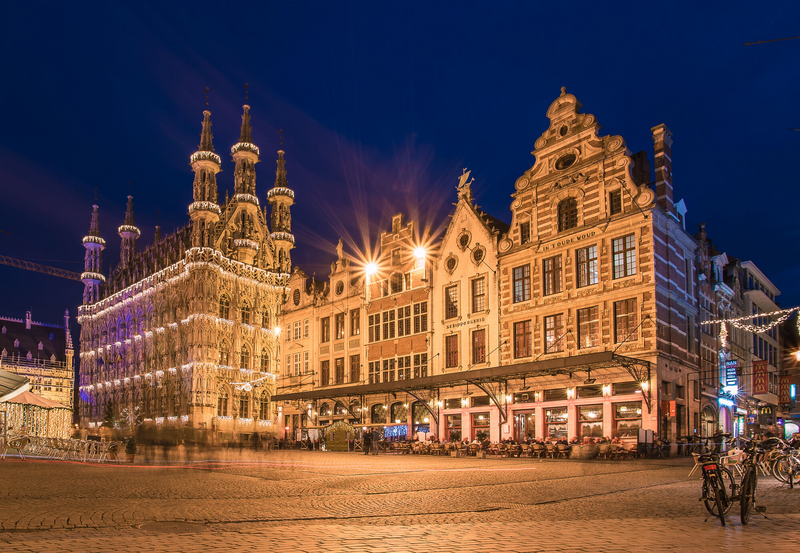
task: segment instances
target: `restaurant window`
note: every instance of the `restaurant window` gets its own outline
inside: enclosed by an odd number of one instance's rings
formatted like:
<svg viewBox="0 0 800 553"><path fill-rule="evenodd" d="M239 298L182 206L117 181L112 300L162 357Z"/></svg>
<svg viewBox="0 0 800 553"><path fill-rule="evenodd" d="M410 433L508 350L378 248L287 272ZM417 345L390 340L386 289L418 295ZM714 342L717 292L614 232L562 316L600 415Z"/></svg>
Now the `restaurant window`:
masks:
<svg viewBox="0 0 800 553"><path fill-rule="evenodd" d="M345 380L345 367L344 358L335 358L335 384L343 384Z"/></svg>
<svg viewBox="0 0 800 553"><path fill-rule="evenodd" d="M462 402L461 398L456 398L452 399L448 399L444 400L444 409L460 409L462 406Z"/></svg>
<svg viewBox="0 0 800 553"><path fill-rule="evenodd" d="M578 223L578 205L575 198L566 198L559 203L558 208L558 228L559 232L571 229L576 227Z"/></svg>
<svg viewBox="0 0 800 553"><path fill-rule="evenodd" d="M330 317L325 317L320 319L321 325L321 342L324 343L330 341Z"/></svg>
<svg viewBox="0 0 800 553"><path fill-rule="evenodd" d="M483 329L472 331L472 365L486 362L486 330Z"/></svg>
<svg viewBox="0 0 800 553"><path fill-rule="evenodd" d="M345 313L338 313L334 315L335 319L335 335L337 340L345 338ZM298 325L299 328L299 322Z"/></svg>
<svg viewBox="0 0 800 553"><path fill-rule="evenodd" d="M395 310L389 310L382 313L383 325L383 339L386 340L395 338Z"/></svg>
<svg viewBox="0 0 800 553"><path fill-rule="evenodd" d="M320 382L320 386L327 386L330 382L330 364L329 360L321 361L321 368L320 375L321 373Z"/></svg>
<svg viewBox="0 0 800 553"><path fill-rule="evenodd" d="M485 395L479 396L472 396L470 406L472 407L476 407L491 406L491 399Z"/></svg>
<svg viewBox="0 0 800 553"><path fill-rule="evenodd" d="M458 316L458 286L450 286L445 288L445 319L450 319Z"/></svg>
<svg viewBox="0 0 800 553"><path fill-rule="evenodd" d="M427 352L422 354L416 354L413 356L414 362L413 370L414 372L414 378L424 378L428 376L428 356Z"/></svg>
<svg viewBox="0 0 800 553"><path fill-rule="evenodd" d="M530 222L525 222L520 224L520 244L527 244L530 240Z"/></svg>
<svg viewBox="0 0 800 553"><path fill-rule="evenodd" d="M490 412L472 413L472 429L471 436L472 440L484 441L484 440L489 438L490 428Z"/></svg>
<svg viewBox="0 0 800 553"><path fill-rule="evenodd" d="M411 304L397 309L397 333L398 337L406 336L411 334Z"/></svg>
<svg viewBox="0 0 800 553"><path fill-rule="evenodd" d="M578 398L593 398L602 397L602 385L592 385L577 387L576 394Z"/></svg>
<svg viewBox="0 0 800 553"><path fill-rule="evenodd" d="M369 384L380 383L380 361L369 362L368 368L369 370Z"/></svg>
<svg viewBox="0 0 800 553"><path fill-rule="evenodd" d="M537 437L535 421L535 415L533 411L514 412L514 440L521 441L526 439L533 440Z"/></svg>
<svg viewBox="0 0 800 553"><path fill-rule="evenodd" d="M372 315L368 315L368 338L370 343L380 341L380 313Z"/></svg>
<svg viewBox="0 0 800 553"><path fill-rule="evenodd" d="M393 359L385 359L382 361L383 365L382 376L382 382L392 382L396 380L396 360L392 358Z"/></svg>
<svg viewBox="0 0 800 553"><path fill-rule="evenodd" d="M612 386L612 395L626 395L636 393L640 391L640 387L638 383L629 381L630 382L624 382L614 383Z"/></svg>
<svg viewBox="0 0 800 553"><path fill-rule="evenodd" d="M562 314L552 315L553 316L544 317L545 335L545 353L550 353L561 352L565 349L563 337L564 331L563 316Z"/></svg>
<svg viewBox="0 0 800 553"><path fill-rule="evenodd" d="M530 265L524 265L513 269L513 283L514 303L517 303L530 300L531 288Z"/></svg>
<svg viewBox="0 0 800 553"><path fill-rule="evenodd" d="M637 324L637 305L636 298L614 302L615 332L615 343L620 343L626 341L634 341L638 339Z"/></svg>
<svg viewBox="0 0 800 553"><path fill-rule="evenodd" d="M485 278L483 277L472 280L471 284L472 292L472 312L477 313L485 311L486 305Z"/></svg>
<svg viewBox="0 0 800 553"><path fill-rule="evenodd" d="M614 404L614 412L615 416L614 427L614 437L626 438L627 437L638 437L638 432L641 427L642 419L642 411L640 402L618 403Z"/></svg>
<svg viewBox="0 0 800 553"><path fill-rule="evenodd" d="M387 409L384 404L377 404L372 406L370 413L371 415L371 422L374 424L386 424Z"/></svg>
<svg viewBox="0 0 800 553"><path fill-rule="evenodd" d="M547 296L561 292L562 270L562 259L560 255L543 260L543 295Z"/></svg>
<svg viewBox="0 0 800 553"><path fill-rule="evenodd" d="M407 380L411 378L411 356L402 356L397 358L397 380Z"/></svg>
<svg viewBox="0 0 800 553"><path fill-rule="evenodd" d="M402 403L398 402L391 405L391 414L390 418L393 423L397 424L406 422L408 417L408 411L407 407Z"/></svg>
<svg viewBox="0 0 800 553"><path fill-rule="evenodd" d="M413 305L413 317L414 333L427 332L428 323L427 314L427 302L423 302L421 303L417 303Z"/></svg>
<svg viewBox="0 0 800 553"><path fill-rule="evenodd" d="M461 440L462 434L462 418L460 414L454 415L446 415L446 439L449 441L457 441Z"/></svg>
<svg viewBox="0 0 800 553"><path fill-rule="evenodd" d="M578 349L595 347L599 345L600 341L599 332L599 308L598 310L598 306L577 310L578 322Z"/></svg>
<svg viewBox="0 0 800 553"><path fill-rule="evenodd" d="M413 405L412 409L413 433L422 432L427 434L430 430L430 413L422 402L417 401Z"/></svg>
<svg viewBox="0 0 800 553"><path fill-rule="evenodd" d="M621 190L616 190L609 193L609 211L610 215L618 214L622 212L622 197Z"/></svg>
<svg viewBox="0 0 800 553"><path fill-rule="evenodd" d="M576 250L577 272L577 287L582 287L597 284L599 280L598 272L597 249L597 245L587 247Z"/></svg>
<svg viewBox="0 0 800 553"><path fill-rule="evenodd" d="M543 395L543 399L545 402L550 401L561 401L567 399L567 388L557 388L555 389L548 389L544 390Z"/></svg>
<svg viewBox="0 0 800 553"><path fill-rule="evenodd" d="M635 235L631 234L626 236L612 240L613 274L614 279L631 276L636 274L636 258Z"/></svg>
<svg viewBox="0 0 800 553"><path fill-rule="evenodd" d="M351 337L360 335L360 309L354 309L350 311L350 335Z"/></svg>
<svg viewBox="0 0 800 553"><path fill-rule="evenodd" d="M450 335L445 337L446 343L446 367L449 368L453 367L457 367L459 363L458 354L458 334L454 335Z"/></svg>
<svg viewBox="0 0 800 553"><path fill-rule="evenodd" d="M532 329L531 320L516 322L513 327L514 335L514 358L520 358L532 356L531 348L532 342Z"/></svg>
<svg viewBox="0 0 800 553"><path fill-rule="evenodd" d="M603 404L598 405L579 406L579 426L580 438L585 438L590 437L595 438L599 438L603 436Z"/></svg>
<svg viewBox="0 0 800 553"><path fill-rule="evenodd" d="M350 357L350 383L357 383L361 381L360 372L360 355L354 355Z"/></svg>
<svg viewBox="0 0 800 553"><path fill-rule="evenodd" d="M545 410L545 418L547 434L547 437L556 439L567 438L567 419L568 421L567 407L559 407L557 408L549 408Z"/></svg>

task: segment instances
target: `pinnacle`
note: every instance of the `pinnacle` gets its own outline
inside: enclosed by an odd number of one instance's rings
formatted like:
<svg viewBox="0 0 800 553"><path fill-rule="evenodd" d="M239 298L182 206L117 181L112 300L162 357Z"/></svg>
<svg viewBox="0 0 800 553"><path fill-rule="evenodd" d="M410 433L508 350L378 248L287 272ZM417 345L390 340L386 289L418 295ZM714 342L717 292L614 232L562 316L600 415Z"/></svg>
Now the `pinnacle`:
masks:
<svg viewBox="0 0 800 553"><path fill-rule="evenodd" d="M213 152L214 148L212 142L213 135L211 132L211 128L212 124L210 118L211 112L205 109L203 112L204 117L202 125L201 138L201 142L198 147L198 151L206 151Z"/></svg>
<svg viewBox="0 0 800 553"><path fill-rule="evenodd" d="M127 199L128 199L127 204L125 219L125 225L135 226L134 214L132 196L128 194Z"/></svg>
<svg viewBox="0 0 800 553"><path fill-rule="evenodd" d="M279 158L277 161L277 167L275 185L277 187L288 187L287 172L285 166L284 153L283 149L278 151Z"/></svg>
<svg viewBox="0 0 800 553"><path fill-rule="evenodd" d="M252 143L251 133L250 118L249 112L250 106L246 104L243 106L243 110L241 132L239 141L245 143Z"/></svg>
<svg viewBox="0 0 800 553"><path fill-rule="evenodd" d="M99 223L99 219L98 206L93 204L93 209L90 226L89 235L94 236L100 237Z"/></svg>

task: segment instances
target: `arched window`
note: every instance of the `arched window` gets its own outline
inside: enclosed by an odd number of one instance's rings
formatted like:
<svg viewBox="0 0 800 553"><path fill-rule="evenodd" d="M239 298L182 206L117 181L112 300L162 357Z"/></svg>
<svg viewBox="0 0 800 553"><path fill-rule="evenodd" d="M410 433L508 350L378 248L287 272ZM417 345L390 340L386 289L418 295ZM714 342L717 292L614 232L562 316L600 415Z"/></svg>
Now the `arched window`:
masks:
<svg viewBox="0 0 800 553"><path fill-rule="evenodd" d="M241 350L240 363L240 369L249 369L249 365L250 357L249 351L247 347L243 345Z"/></svg>
<svg viewBox="0 0 800 553"><path fill-rule="evenodd" d="M241 322L244 324L250 324L250 308L249 303L243 302L241 306Z"/></svg>
<svg viewBox="0 0 800 553"><path fill-rule="evenodd" d="M387 410L384 404L376 404L372 406L370 411L371 417L371 423L376 424L385 424L386 420Z"/></svg>
<svg viewBox="0 0 800 553"><path fill-rule="evenodd" d="M269 402L270 404L269 396L265 393L261 395L259 406L259 419L264 420L269 420Z"/></svg>
<svg viewBox="0 0 800 553"><path fill-rule="evenodd" d="M390 422L395 423L403 423L407 421L407 407L402 403L397 402L393 404L391 408L391 418Z"/></svg>
<svg viewBox="0 0 800 553"><path fill-rule="evenodd" d="M224 366L229 366L229 348L226 342L222 342L221 347L220 345L219 365Z"/></svg>
<svg viewBox="0 0 800 553"><path fill-rule="evenodd" d="M230 319L230 302L226 296L222 296L220 299L220 304L219 317L223 319Z"/></svg>
<svg viewBox="0 0 800 553"><path fill-rule="evenodd" d="M342 403L337 401L334 408L334 415L343 415L347 414L347 411L345 407Z"/></svg>
<svg viewBox="0 0 800 553"><path fill-rule="evenodd" d="M576 227L578 222L578 208L577 201L573 198L567 198L558 203L558 228L559 232Z"/></svg>
<svg viewBox="0 0 800 553"><path fill-rule="evenodd" d="M222 389L218 394L217 412L217 416L227 416L228 408L228 395L226 390Z"/></svg>
<svg viewBox="0 0 800 553"><path fill-rule="evenodd" d="M269 354L266 349L262 349L261 356L261 368L262 372L269 372L270 364Z"/></svg>
<svg viewBox="0 0 800 553"><path fill-rule="evenodd" d="M390 282L391 294L402 292L403 288L403 273L395 273L391 275Z"/></svg>
<svg viewBox="0 0 800 553"><path fill-rule="evenodd" d="M322 417L329 417L331 413L330 414L330 409L328 404L327 403L323 403L320 407L319 416Z"/></svg>

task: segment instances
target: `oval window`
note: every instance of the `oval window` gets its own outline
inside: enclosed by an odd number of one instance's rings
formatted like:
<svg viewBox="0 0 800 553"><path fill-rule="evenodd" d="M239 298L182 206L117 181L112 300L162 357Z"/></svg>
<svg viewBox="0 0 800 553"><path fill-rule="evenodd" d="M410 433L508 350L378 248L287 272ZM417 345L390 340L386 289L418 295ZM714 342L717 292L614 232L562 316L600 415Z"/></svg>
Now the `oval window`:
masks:
<svg viewBox="0 0 800 553"><path fill-rule="evenodd" d="M470 242L470 238L468 234L462 234L459 241L462 248L466 248Z"/></svg>
<svg viewBox="0 0 800 553"><path fill-rule="evenodd" d="M342 294L344 289L344 285L342 281L338 281L336 285L336 293L337 295L341 295Z"/></svg>
<svg viewBox="0 0 800 553"><path fill-rule="evenodd" d="M575 154L566 154L557 160L555 166L556 170L562 170L567 168L573 165L577 158Z"/></svg>
<svg viewBox="0 0 800 553"><path fill-rule="evenodd" d="M446 266L447 270L452 272L455 269L456 265L456 259L453 257L449 257L446 262Z"/></svg>
<svg viewBox="0 0 800 553"><path fill-rule="evenodd" d="M300 301L300 293L299 289L295 289L293 293L293 302L295 306L299 305Z"/></svg>
<svg viewBox="0 0 800 553"><path fill-rule="evenodd" d="M482 249L476 249L473 253L473 258L476 263L480 263L482 260L484 255Z"/></svg>

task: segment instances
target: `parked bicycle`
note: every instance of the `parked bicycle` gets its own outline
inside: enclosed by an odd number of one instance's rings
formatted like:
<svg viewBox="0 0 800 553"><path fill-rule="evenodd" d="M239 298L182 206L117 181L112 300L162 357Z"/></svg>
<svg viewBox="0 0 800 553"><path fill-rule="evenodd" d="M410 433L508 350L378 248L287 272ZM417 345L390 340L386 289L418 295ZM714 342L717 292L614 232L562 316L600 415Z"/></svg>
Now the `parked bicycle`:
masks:
<svg viewBox="0 0 800 553"><path fill-rule="evenodd" d="M788 483L790 488L794 488L794 484L800 484L800 450L793 448L793 444L774 437L771 441L775 447L770 451L768 466L771 473L776 479L784 483Z"/></svg>
<svg viewBox="0 0 800 553"><path fill-rule="evenodd" d="M710 453L712 454L701 455L698 460L702 467L703 483L701 500L710 514L719 518L722 526L726 526L725 515L730 509L736 495L737 487L732 472L728 468L723 466L719 453Z"/></svg>

